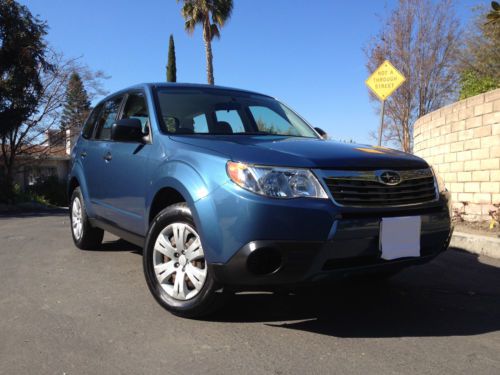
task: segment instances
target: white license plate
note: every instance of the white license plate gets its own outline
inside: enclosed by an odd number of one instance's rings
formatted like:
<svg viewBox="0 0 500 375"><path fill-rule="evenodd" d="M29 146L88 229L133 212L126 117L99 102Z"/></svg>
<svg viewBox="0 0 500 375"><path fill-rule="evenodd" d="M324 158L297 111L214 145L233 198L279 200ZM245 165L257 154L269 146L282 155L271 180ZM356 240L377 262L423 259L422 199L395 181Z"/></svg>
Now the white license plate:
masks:
<svg viewBox="0 0 500 375"><path fill-rule="evenodd" d="M410 257L420 257L421 216L408 216L406 217L400 217L382 218L380 225L380 244L379 244L383 259L388 260Z"/></svg>

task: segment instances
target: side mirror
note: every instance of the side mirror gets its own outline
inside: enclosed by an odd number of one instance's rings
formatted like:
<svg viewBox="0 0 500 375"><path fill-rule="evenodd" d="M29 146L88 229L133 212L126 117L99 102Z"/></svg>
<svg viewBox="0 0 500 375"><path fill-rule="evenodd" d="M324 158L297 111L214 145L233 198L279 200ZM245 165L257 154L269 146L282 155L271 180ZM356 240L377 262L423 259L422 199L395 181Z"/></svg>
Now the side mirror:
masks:
<svg viewBox="0 0 500 375"><path fill-rule="evenodd" d="M117 121L112 125L111 132L111 138L112 140L128 142L138 142L142 143L144 135L142 131L142 124L140 120L135 118L128 118L126 119L121 119Z"/></svg>
<svg viewBox="0 0 500 375"><path fill-rule="evenodd" d="M313 128L315 129L317 133L322 137L320 138L327 139L328 139L328 134L322 129L318 127Z"/></svg>

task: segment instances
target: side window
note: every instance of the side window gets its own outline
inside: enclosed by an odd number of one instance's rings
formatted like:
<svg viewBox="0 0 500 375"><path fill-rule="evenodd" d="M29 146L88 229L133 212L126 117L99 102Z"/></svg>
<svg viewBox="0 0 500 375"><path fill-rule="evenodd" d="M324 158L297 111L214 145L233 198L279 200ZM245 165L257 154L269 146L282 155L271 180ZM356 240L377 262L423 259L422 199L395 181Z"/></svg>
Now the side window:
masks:
<svg viewBox="0 0 500 375"><path fill-rule="evenodd" d="M116 119L120 106L122 99L121 95L120 97L114 98L104 103L102 111L98 121L98 130L96 135L96 139L105 140L109 140L111 135L111 128Z"/></svg>
<svg viewBox="0 0 500 375"><path fill-rule="evenodd" d="M203 113L193 118L194 124L194 133L209 133L208 126L206 115Z"/></svg>
<svg viewBox="0 0 500 375"><path fill-rule="evenodd" d="M222 132L223 133L234 133L245 132L244 126L240 116L237 110L219 110L214 113L216 113L217 125L217 129L216 133Z"/></svg>
<svg viewBox="0 0 500 375"><path fill-rule="evenodd" d="M288 120L278 113L267 107L261 106L250 106L249 108L251 113L254 118L257 125L259 131L266 132L273 134L290 135L298 135L297 131L291 124Z"/></svg>
<svg viewBox="0 0 500 375"><path fill-rule="evenodd" d="M164 117L164 121L166 125L168 131L172 133L183 134L205 133L209 133L207 119L205 114L202 113L193 117L193 115L188 115L179 119L173 116L168 116Z"/></svg>
<svg viewBox="0 0 500 375"><path fill-rule="evenodd" d="M82 135L85 139L89 139L92 135L94 127L97 121L97 119L102 108L102 105L97 105L99 106L95 107L87 119L87 120L83 127L82 131Z"/></svg>
<svg viewBox="0 0 500 375"><path fill-rule="evenodd" d="M141 121L143 133L147 133L145 131L149 126L149 113L145 97L142 93L133 93L129 94L123 111L122 118L133 118L138 119Z"/></svg>

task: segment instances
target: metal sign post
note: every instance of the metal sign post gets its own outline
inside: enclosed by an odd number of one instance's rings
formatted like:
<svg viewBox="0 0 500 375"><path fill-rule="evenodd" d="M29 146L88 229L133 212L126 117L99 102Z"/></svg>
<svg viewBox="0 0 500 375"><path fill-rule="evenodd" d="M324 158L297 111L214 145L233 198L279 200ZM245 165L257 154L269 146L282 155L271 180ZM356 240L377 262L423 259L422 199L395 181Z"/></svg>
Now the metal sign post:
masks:
<svg viewBox="0 0 500 375"><path fill-rule="evenodd" d="M383 122L385 107L385 101L406 79L387 59L374 71L366 81L366 84L370 89L381 101L381 115L379 132L378 145L381 147L383 130Z"/></svg>
<svg viewBox="0 0 500 375"><path fill-rule="evenodd" d="M381 110L380 123L378 141L378 146L381 146L382 142L383 128L383 124L385 105L385 100L382 100L381 103Z"/></svg>

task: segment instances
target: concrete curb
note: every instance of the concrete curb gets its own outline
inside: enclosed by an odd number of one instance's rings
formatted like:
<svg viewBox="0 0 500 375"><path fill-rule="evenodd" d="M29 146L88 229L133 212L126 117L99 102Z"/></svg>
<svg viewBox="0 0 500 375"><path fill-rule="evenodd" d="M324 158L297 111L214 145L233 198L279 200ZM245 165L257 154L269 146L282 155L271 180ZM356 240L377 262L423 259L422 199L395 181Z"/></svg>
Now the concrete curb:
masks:
<svg viewBox="0 0 500 375"><path fill-rule="evenodd" d="M450 247L453 247L465 250L472 253L480 255L484 255L496 259L500 259L500 238L497 238L454 231L450 244Z"/></svg>

